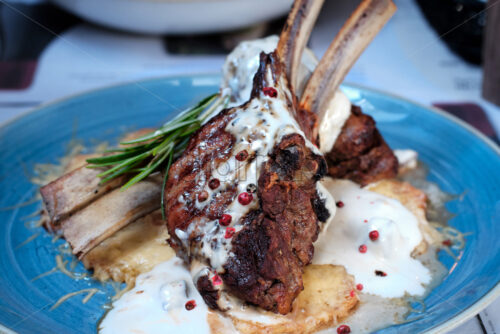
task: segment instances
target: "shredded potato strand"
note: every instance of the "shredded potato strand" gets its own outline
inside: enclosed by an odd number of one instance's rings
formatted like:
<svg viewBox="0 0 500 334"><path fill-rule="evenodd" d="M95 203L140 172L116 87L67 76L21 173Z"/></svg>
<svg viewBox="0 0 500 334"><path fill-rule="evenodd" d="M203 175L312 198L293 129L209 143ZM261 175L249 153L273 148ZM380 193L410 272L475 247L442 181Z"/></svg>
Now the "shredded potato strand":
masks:
<svg viewBox="0 0 500 334"><path fill-rule="evenodd" d="M54 273L57 272L58 268L56 267L53 268L48 271L41 274L37 276L30 280L32 281L32 282L49 275Z"/></svg>
<svg viewBox="0 0 500 334"><path fill-rule="evenodd" d="M54 310L67 300L72 297L79 294L87 293L87 295L82 301L84 304L94 295L101 290L94 288L89 288L87 289L83 289L75 292L69 293L61 297L50 309L50 311Z"/></svg>
<svg viewBox="0 0 500 334"><path fill-rule="evenodd" d="M112 301L114 301L120 298L124 294L133 288L133 286L128 284L123 288L119 287L121 286L121 283L119 282L111 281L110 283L115 292L115 294L112 298Z"/></svg>
<svg viewBox="0 0 500 334"><path fill-rule="evenodd" d="M37 238L40 234L41 233L36 233L34 234L29 237L24 241L15 247L15 249L19 249L20 248Z"/></svg>
<svg viewBox="0 0 500 334"><path fill-rule="evenodd" d="M64 274L74 279L82 279L88 277L88 273L82 273L72 272L67 269L66 266L68 264L68 260L63 260L61 255L56 255L56 264L58 269Z"/></svg>

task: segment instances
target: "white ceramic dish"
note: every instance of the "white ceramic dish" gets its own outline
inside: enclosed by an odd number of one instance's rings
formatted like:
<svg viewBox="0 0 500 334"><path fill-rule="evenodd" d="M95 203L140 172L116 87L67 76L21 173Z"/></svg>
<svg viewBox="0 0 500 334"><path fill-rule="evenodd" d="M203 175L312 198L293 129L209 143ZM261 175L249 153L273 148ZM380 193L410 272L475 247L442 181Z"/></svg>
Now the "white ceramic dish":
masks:
<svg viewBox="0 0 500 334"><path fill-rule="evenodd" d="M109 27L117 29L139 33L154 34L182 34L209 33L246 27L278 17L287 13L291 6L293 0L50 0L63 8L89 21Z"/></svg>

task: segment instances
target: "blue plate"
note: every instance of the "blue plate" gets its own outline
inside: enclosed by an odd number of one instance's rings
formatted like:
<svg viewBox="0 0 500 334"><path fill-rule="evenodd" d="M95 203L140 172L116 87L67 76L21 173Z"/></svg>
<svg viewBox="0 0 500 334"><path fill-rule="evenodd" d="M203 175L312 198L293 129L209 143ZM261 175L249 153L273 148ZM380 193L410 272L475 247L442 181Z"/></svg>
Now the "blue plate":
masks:
<svg viewBox="0 0 500 334"><path fill-rule="evenodd" d="M102 305L109 301L111 287L86 279L76 281L58 272L33 280L40 274L51 270L55 265L56 248L62 241L55 241L41 228L29 227L34 215L41 207L40 201L33 199L39 190L30 181L36 163L55 163L64 155L68 144L72 138L80 139L89 147L100 141L113 142L127 130L157 126L187 106L218 90L219 76L189 76L162 79L120 86L88 93L46 106L15 120L0 128L0 323L17 333L95 333L98 321L105 311ZM447 114L378 92L351 86L343 86L344 90L352 101L374 116L383 134L393 148L411 148L419 152L420 158L430 169L428 179L438 184L445 192L462 195L447 203L447 208L455 215L449 224L462 232L470 232L458 263L443 257L449 272L445 279L425 300L425 312L413 322L381 330L380 333L422 332L427 331L441 332L450 329L474 315L499 295L500 263L499 249L500 231L500 157L498 148L475 130ZM54 310L49 310L61 296L71 292L93 287L101 289L86 304L82 304L83 294L74 296ZM30 242L24 242L34 235L39 235ZM76 270L84 271L80 264Z"/></svg>

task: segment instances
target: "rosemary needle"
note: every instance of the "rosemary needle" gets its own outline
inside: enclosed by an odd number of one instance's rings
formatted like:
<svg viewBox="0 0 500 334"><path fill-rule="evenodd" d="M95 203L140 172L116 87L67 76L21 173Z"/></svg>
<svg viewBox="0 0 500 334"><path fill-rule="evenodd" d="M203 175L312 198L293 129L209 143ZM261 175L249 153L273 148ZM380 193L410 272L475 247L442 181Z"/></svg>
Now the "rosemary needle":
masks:
<svg viewBox="0 0 500 334"><path fill-rule="evenodd" d="M164 171L164 179L163 184L165 185L169 169L174 158L178 157L186 147L189 140L190 135L200 128L203 123L213 112L217 108L223 104L225 99L221 98L217 93L203 99L195 106L186 110L154 131L148 134L133 140L119 143L124 147L116 148L106 151L110 155L88 159L88 168L107 168L97 176L101 178L101 184L109 181L124 174L134 174L120 189L125 190L155 172ZM162 190L162 203L163 201L163 188Z"/></svg>

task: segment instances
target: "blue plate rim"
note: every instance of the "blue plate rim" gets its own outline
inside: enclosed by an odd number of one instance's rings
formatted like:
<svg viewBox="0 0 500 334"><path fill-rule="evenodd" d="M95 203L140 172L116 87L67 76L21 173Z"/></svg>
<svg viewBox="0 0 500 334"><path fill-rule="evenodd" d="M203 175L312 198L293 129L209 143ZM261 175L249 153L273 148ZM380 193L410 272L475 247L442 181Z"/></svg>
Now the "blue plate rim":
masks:
<svg viewBox="0 0 500 334"><path fill-rule="evenodd" d="M213 73L187 74L155 77L143 80L134 80L87 90L43 103L36 107L12 118L0 124L0 132L30 114L39 112L43 109L86 95L97 92L132 85L139 85L145 83L156 81L181 79L199 77L220 78L220 74ZM461 127L480 139L496 153L500 159L500 147L478 130L473 127L469 124L453 115L433 106L428 106L404 97L378 89L364 86L360 84L344 83L340 87L347 87L370 92L404 102L432 112ZM466 322L484 309L495 300L500 297L500 282L497 282L494 288L484 295L468 308L433 328L429 329L428 333L436 334L440 333L444 333ZM0 331L10 334L16 334L18 333L0 324Z"/></svg>

